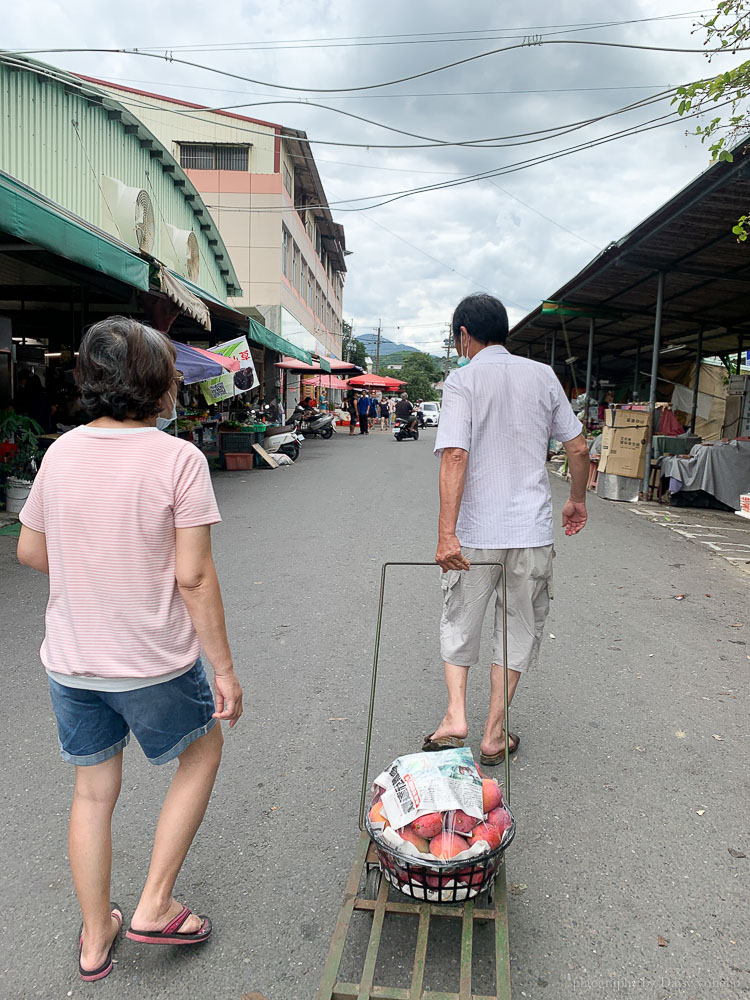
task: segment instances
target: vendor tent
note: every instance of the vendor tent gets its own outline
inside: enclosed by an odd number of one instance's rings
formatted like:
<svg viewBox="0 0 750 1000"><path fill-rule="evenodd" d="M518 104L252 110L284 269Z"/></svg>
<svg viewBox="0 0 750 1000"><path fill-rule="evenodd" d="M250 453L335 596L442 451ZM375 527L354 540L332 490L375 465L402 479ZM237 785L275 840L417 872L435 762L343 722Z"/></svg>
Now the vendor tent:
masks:
<svg viewBox="0 0 750 1000"><path fill-rule="evenodd" d="M344 390L348 388L348 382L331 375L317 375L315 376L303 379L304 384L315 387L327 389L335 389Z"/></svg>
<svg viewBox="0 0 750 1000"><path fill-rule="evenodd" d="M211 378L223 375L226 371L237 371L240 367L239 361L202 349L186 345L176 341L170 340L177 353L175 366L183 375L185 384L191 384Z"/></svg>

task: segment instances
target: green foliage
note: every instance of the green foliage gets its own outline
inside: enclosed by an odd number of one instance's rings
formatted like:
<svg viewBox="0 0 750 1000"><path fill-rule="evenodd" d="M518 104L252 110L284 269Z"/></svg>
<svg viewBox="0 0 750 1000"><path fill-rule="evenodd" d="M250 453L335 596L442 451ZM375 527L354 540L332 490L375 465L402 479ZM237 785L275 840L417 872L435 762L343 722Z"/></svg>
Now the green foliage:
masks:
<svg viewBox="0 0 750 1000"><path fill-rule="evenodd" d="M408 383L407 390L412 401L419 398L426 401L439 399L438 394L432 386L442 378L442 370L438 362L428 354L421 352L412 352L405 354L402 370L392 374Z"/></svg>
<svg viewBox="0 0 750 1000"><path fill-rule="evenodd" d="M345 319L342 323L342 360L355 364L364 369L366 364L366 360L367 354L365 346L361 341L354 337L351 325Z"/></svg>
<svg viewBox="0 0 750 1000"><path fill-rule="evenodd" d="M713 162L733 162L733 157L730 148L750 124L746 102L750 92L750 59L725 72L678 87L672 104L678 104L677 111L680 116L695 116L723 108L729 109L722 114L714 116L707 124L696 126L695 132L708 147ZM750 39L750 0L720 0L713 16L700 20L695 30L705 30L705 45L708 49L735 54L738 48L744 48ZM743 214L732 229L739 242L747 241L749 216ZM710 63L716 51L706 51L706 58Z"/></svg>
<svg viewBox="0 0 750 1000"><path fill-rule="evenodd" d="M23 479L31 479L36 473L41 456L41 450L38 439L44 432L43 428L34 420L24 415L16 413L11 407L0 413L0 476L4 480L11 475Z"/></svg>

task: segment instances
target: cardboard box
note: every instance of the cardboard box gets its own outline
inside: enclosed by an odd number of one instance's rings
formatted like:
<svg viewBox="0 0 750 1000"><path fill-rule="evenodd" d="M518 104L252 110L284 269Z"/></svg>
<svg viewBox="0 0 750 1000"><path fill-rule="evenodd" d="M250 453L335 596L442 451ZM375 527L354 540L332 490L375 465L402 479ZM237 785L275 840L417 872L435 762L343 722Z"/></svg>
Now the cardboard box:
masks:
<svg viewBox="0 0 750 1000"><path fill-rule="evenodd" d="M650 423L650 413L646 410L629 410L616 408L606 410L605 419L605 424L607 428L617 428L648 427Z"/></svg>
<svg viewBox="0 0 750 1000"><path fill-rule="evenodd" d="M599 472L641 479L644 475L648 433L648 423L629 427L605 427L602 436L602 448L599 466Z"/></svg>

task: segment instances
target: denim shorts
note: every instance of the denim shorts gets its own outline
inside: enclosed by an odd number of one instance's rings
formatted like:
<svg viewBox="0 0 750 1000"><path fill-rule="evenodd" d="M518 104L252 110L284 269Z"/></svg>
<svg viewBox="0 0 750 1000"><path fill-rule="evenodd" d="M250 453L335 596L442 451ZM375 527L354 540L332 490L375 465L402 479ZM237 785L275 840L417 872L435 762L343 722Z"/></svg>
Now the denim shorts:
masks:
<svg viewBox="0 0 750 1000"><path fill-rule="evenodd" d="M146 756L152 764L164 764L178 757L188 745L209 731L219 721L211 717L215 710L214 700L200 657L187 672L169 681L134 690L118 692L97 691L67 687L48 677L52 703L57 722L60 750L63 759L76 765L94 765L114 757L129 743L131 729Z"/></svg>

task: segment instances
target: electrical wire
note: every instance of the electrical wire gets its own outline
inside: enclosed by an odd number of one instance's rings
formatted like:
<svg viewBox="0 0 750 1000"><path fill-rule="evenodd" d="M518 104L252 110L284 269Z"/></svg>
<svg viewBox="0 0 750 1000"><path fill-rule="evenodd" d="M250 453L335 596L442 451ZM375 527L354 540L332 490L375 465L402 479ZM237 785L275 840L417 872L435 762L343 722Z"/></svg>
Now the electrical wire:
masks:
<svg viewBox="0 0 750 1000"><path fill-rule="evenodd" d="M413 32L382 35L336 36L323 40L319 38L287 39L271 39L260 42L237 43L233 42L180 45L138 46L142 51L162 51L166 48L172 51L196 52L201 51L276 51L278 47L308 48L341 47L338 43L346 43L350 46L361 45L385 45L463 42L489 40L493 38L523 37L532 31L548 35L559 33L547 29L560 29L564 31L579 31L595 30L606 27L616 27L642 23L681 20L695 15L709 12L710 8L642 18L613 21L575 22L562 24L519 26L504 28L489 28L467 29L439 32ZM511 36L508 32L524 32L519 36Z"/></svg>
<svg viewBox="0 0 750 1000"><path fill-rule="evenodd" d="M540 138L528 140L534 142L554 138L622 114L662 102L673 96L677 88L671 88L660 93L654 94L608 113L564 125L526 132L471 140L452 141L438 139L404 130L349 112L305 99L267 101L200 109L204 113L214 113L236 109L291 104L327 110L405 136L426 140L426 144L384 145L373 143L368 144L368 148L420 148L435 147L500 148L512 145L525 145L529 142L508 142L504 140L525 139L536 135ZM194 117L189 113L174 108L174 113L180 116Z"/></svg>
<svg viewBox="0 0 750 1000"><path fill-rule="evenodd" d="M380 89L423 78L500 54L516 50L556 46L574 46L597 47L652 52L710 55L721 53L750 51L748 46L725 47L716 49L679 47L574 39L552 39L536 43L531 35L519 43L493 49L395 79L353 87L315 88L273 83L177 57L167 51L163 54L127 48L71 47L39 48L19 50L0 50L9 55L71 54L76 53L122 55L131 55L160 60L203 70L210 73L277 90L326 94L353 93L368 90Z"/></svg>
<svg viewBox="0 0 750 1000"><path fill-rule="evenodd" d="M588 245L598 252L600 252L602 248L579 234L571 230L527 203L498 184L490 177L488 182L509 197L553 225Z"/></svg>

